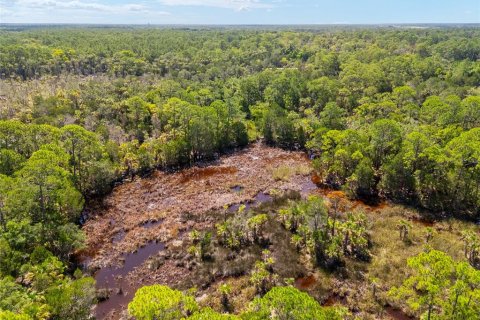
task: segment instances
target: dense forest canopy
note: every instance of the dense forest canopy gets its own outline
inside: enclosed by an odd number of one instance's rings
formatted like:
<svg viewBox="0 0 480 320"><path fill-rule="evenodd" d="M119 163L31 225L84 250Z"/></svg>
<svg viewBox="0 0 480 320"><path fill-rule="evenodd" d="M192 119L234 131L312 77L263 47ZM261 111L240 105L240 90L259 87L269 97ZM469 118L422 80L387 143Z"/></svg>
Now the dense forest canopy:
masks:
<svg viewBox="0 0 480 320"><path fill-rule="evenodd" d="M0 319L87 319L95 297L92 279L72 270L71 254L82 246L84 237L78 226L85 200L108 193L115 182L157 169L174 170L202 161L215 159L223 153L261 139L268 144L286 149L305 150L311 156L319 184L346 192L349 198L374 202L385 199L432 212L437 218L454 217L477 221L480 217L480 31L477 27L451 28L329 28L316 30L199 28L174 29L134 28L23 28L3 27L0 34ZM296 220L295 212L312 210L323 216L320 203L308 203L286 208L283 214L285 227L297 235L299 245L313 245L325 268L334 265L345 255L369 260L363 218L350 217L339 226L357 235L358 243L328 232L328 217L324 230L311 229L307 236L297 230L306 220ZM458 264L456 272L479 302L478 271L480 264L478 235L472 234L467 242L469 264ZM278 294L292 295L295 300L300 293L282 292L278 288L252 303L258 306L241 317L262 320ZM208 319L212 310L200 310L192 303L192 313L177 309L171 320L187 315L195 319ZM139 319L153 319L137 307L145 288L128 308ZM460 311L426 303L428 313L441 309L446 318ZM394 292L399 297L420 294L406 284ZM333 253L330 246L337 241L352 241L351 245ZM421 256L409 263L415 268L429 258L448 259L444 257ZM329 314L314 301L301 300L313 306L312 313ZM479 312L477 307L463 306L464 318ZM177 291L179 301L190 298ZM261 223L265 217L258 217L251 224ZM340 311L331 313L331 318L340 317Z"/></svg>
<svg viewBox="0 0 480 320"><path fill-rule="evenodd" d="M28 29L20 32L2 31L0 65L3 91L8 103L4 103L1 116L6 120L16 119L30 124L59 126L74 124L97 133L99 147L107 147L111 162L131 171L146 170L155 166L172 166L210 157L226 148L243 145L261 135L269 143L288 148L307 148L317 155L316 165L324 183L337 187L345 186L355 196L383 196L416 204L431 210L456 213L478 214L477 129L480 122L478 93L480 44L477 29L450 29L392 30L387 28L375 30L309 32L240 30L69 29ZM26 159L36 150L17 145L16 153ZM15 138L7 134L4 142Z"/></svg>

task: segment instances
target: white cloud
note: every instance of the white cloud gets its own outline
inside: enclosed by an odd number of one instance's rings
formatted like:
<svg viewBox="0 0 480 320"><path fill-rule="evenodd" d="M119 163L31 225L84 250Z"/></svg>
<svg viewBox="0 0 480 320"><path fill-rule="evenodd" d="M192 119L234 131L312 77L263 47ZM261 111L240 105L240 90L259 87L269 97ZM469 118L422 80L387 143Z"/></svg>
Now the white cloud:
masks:
<svg viewBox="0 0 480 320"><path fill-rule="evenodd" d="M158 2L164 5L171 6L202 6L222 8L228 9L232 9L240 11L265 8L265 9L274 8L273 1L267 2L259 0L158 0Z"/></svg>
<svg viewBox="0 0 480 320"><path fill-rule="evenodd" d="M69 9L92 10L108 11L112 8L102 4L89 2L73 1L66 1L44 0L17 0L16 3L17 6L30 8L47 9L53 8L60 9Z"/></svg>
<svg viewBox="0 0 480 320"><path fill-rule="evenodd" d="M123 6L123 10L124 9L128 11L148 11L149 9L149 8L143 5L139 4L127 4Z"/></svg>
<svg viewBox="0 0 480 320"><path fill-rule="evenodd" d="M56 9L73 10L96 11L115 13L142 12L152 12L147 6L140 4L135 4L135 3L119 5L109 5L96 2L76 0L69 0L65 1L57 0L17 0L9 1L1 0L12 7L21 8L26 8L46 10ZM167 15L169 12L156 11L153 13Z"/></svg>

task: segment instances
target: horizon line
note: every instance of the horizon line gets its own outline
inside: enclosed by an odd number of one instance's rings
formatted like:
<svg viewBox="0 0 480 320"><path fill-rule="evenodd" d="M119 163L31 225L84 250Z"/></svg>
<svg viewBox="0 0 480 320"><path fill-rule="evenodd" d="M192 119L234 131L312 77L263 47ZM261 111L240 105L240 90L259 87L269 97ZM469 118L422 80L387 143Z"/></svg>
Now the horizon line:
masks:
<svg viewBox="0 0 480 320"><path fill-rule="evenodd" d="M259 25L272 26L288 26L323 25L453 25L480 25L480 22L391 22L369 23L350 23L346 22L320 23L294 23L276 24L254 23L234 23L230 24L218 23L102 23L82 22L78 23L62 22L0 22L0 25L33 25L31 24L40 25L123 25L127 26L132 25L137 25L141 26L146 25L169 26L183 25L204 26L218 25L219 26L255 26Z"/></svg>

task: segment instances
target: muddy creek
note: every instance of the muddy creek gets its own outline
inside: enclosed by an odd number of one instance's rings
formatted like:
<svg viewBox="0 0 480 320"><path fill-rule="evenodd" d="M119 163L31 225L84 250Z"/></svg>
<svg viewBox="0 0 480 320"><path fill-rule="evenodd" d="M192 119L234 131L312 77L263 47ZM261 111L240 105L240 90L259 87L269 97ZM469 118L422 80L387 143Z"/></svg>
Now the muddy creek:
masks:
<svg viewBox="0 0 480 320"><path fill-rule="evenodd" d="M100 302L96 308L96 319L102 319L113 310L120 308L124 308L132 299L135 292L138 288L130 283L127 278L130 272L141 265L150 257L164 250L164 244L159 242L152 241L145 246L138 249L138 251L134 253L126 254L123 257L124 262L122 267L109 267L103 268L96 272L95 277L97 288L110 291L108 299Z"/></svg>
<svg viewBox="0 0 480 320"><path fill-rule="evenodd" d="M140 286L130 283L128 280L129 273L144 263L150 258L155 256L166 248L163 242L152 241L141 247L136 252L122 255L120 259L123 261L123 265L119 267L111 266L99 269L94 275L98 289L106 291L109 295L107 299L99 302L95 310L97 319L103 319L113 311L126 308L127 304L132 300L135 292ZM232 213L237 212L241 206L245 212L264 203L274 200L270 195L260 192L251 200L241 203L230 205L227 210ZM164 220L158 221L150 221L141 225L145 228L153 228ZM113 242L121 242L125 236L125 231L122 230L113 238Z"/></svg>

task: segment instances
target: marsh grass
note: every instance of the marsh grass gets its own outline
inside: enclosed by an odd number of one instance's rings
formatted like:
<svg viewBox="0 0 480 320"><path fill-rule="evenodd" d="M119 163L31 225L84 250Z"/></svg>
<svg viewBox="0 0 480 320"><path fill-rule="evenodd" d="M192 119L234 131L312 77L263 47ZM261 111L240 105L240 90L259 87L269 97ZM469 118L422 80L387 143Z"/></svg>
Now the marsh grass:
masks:
<svg viewBox="0 0 480 320"><path fill-rule="evenodd" d="M368 219L372 258L370 262L364 262L345 257L345 265L331 273L316 266L314 260L305 250L297 251L290 240L291 234L281 226L275 216L279 209L287 205L289 199L299 199L299 194L281 193L272 197L273 201L266 202L253 209L255 212L268 213L269 219L264 231L269 240L268 248L275 260L274 269L279 276L280 285L288 283L285 279L304 277L314 275L315 283L307 288L300 288L325 305L342 305L348 308L353 315L347 319L391 319L391 311L395 309L404 311L393 311L404 316L419 317L402 302L394 301L387 293L394 286L399 286L410 273L407 263L408 258L413 257L428 247L445 252L458 261L465 261L461 231L479 229L473 224L452 219L436 222L432 225L423 221L418 211L403 206L387 204L381 207L357 208L353 212L363 211ZM235 313L243 312L255 295L255 289L249 281L250 270L256 260L260 259L263 248L253 245L236 252L233 260L229 258L232 254L227 248L215 248L215 260L192 279L191 286L210 279L211 284L204 292L209 297L202 303L217 310L221 310L221 294L218 289L221 284L228 283L232 288L229 300ZM411 227L405 240L400 239L399 225L402 220L408 221ZM299 172L304 169L278 168L278 176ZM429 229L432 236L428 237Z"/></svg>
<svg viewBox="0 0 480 320"><path fill-rule="evenodd" d="M367 265L367 269L363 286L372 288L372 279L375 279L376 293L375 298L370 294L359 300L360 305L370 305L370 310L376 303L393 305L401 309L408 309L404 304L396 305L388 295L388 290L394 286L399 286L408 277L410 270L407 265L407 260L429 247L438 250L444 251L458 261L464 261L463 248L463 243L460 235L461 231L476 228L473 224L456 220L448 220L435 223L432 227L436 232L427 244L428 226L420 222L413 220L406 241L401 241L398 226L399 221L419 214L413 210L398 206L393 206L378 212L373 212L368 216L371 223L371 239L373 243L372 253L373 257L371 263Z"/></svg>
<svg viewBox="0 0 480 320"><path fill-rule="evenodd" d="M289 181L293 175L306 175L310 174L312 170L310 166L304 165L300 165L291 167L289 166L282 165L280 166L272 169L272 177L277 181Z"/></svg>

